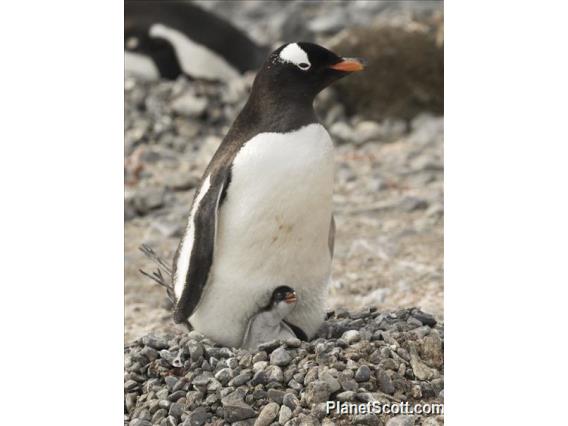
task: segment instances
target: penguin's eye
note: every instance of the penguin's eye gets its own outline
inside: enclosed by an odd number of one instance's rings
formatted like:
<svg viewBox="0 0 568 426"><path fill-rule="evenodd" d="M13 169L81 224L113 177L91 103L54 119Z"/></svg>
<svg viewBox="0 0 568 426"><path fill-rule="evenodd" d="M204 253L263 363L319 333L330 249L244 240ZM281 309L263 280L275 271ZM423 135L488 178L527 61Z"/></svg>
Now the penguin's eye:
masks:
<svg viewBox="0 0 568 426"><path fill-rule="evenodd" d="M307 63L306 63L303 62L298 64L298 67L303 70L306 70L310 68L310 65Z"/></svg>

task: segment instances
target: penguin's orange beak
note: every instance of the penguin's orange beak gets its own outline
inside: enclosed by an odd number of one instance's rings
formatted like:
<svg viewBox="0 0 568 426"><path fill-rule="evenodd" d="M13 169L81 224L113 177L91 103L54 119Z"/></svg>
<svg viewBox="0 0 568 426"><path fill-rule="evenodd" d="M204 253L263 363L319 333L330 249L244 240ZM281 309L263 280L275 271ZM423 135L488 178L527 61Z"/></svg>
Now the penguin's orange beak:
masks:
<svg viewBox="0 0 568 426"><path fill-rule="evenodd" d="M340 71L347 72L354 72L363 70L365 68L366 60L359 58L342 58L342 61L330 66L329 68Z"/></svg>
<svg viewBox="0 0 568 426"><path fill-rule="evenodd" d="M291 304L296 303L297 299L296 294L295 292L290 292L288 294L287 292L285 299L284 297L284 301L288 304Z"/></svg>

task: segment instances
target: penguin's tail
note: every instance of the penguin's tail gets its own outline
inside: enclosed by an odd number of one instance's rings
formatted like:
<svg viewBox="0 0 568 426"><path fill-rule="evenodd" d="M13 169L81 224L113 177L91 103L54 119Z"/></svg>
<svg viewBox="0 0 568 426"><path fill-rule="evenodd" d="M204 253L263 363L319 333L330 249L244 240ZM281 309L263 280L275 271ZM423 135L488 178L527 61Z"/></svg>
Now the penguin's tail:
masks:
<svg viewBox="0 0 568 426"><path fill-rule="evenodd" d="M155 252L152 248L144 244L139 247L140 251L157 265L157 269L151 273L149 273L139 268L139 270L142 274L151 279L166 290L167 297L171 302L174 307L175 305L175 299L174 290L172 282L172 271L170 266L159 256Z"/></svg>

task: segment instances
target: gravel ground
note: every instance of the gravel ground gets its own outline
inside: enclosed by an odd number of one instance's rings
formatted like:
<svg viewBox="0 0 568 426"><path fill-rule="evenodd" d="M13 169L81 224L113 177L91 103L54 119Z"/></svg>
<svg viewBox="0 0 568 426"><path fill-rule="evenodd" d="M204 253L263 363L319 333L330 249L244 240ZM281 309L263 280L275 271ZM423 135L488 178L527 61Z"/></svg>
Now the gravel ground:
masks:
<svg viewBox="0 0 568 426"><path fill-rule="evenodd" d="M260 346L256 352L218 346L197 332L147 335L129 345L125 351L125 424L132 426L225 424L246 425L347 425L352 424L398 426L443 424L443 416L349 414L326 413L326 401L361 403L373 402L413 406L418 403L442 404L444 388L443 355L443 326L431 316L415 309L407 309L389 313L382 313L373 309L366 309L354 314L341 310L332 312L313 341L304 343L297 339L269 342Z"/></svg>

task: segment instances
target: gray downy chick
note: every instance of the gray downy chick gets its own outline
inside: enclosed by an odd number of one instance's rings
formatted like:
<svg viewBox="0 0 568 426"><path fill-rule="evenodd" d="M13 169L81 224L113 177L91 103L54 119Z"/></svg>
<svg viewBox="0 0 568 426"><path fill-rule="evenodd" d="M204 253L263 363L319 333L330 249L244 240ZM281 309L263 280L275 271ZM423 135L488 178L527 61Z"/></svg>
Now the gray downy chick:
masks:
<svg viewBox="0 0 568 426"><path fill-rule="evenodd" d="M277 339L284 339L297 337L293 330L284 320L293 310L296 306L297 298L295 291L291 288L287 286L281 286L275 289L268 305L262 308L260 312L251 317L248 323L241 346L242 347L249 350L256 350L259 345L266 342ZM304 336L297 336L301 338Z"/></svg>

